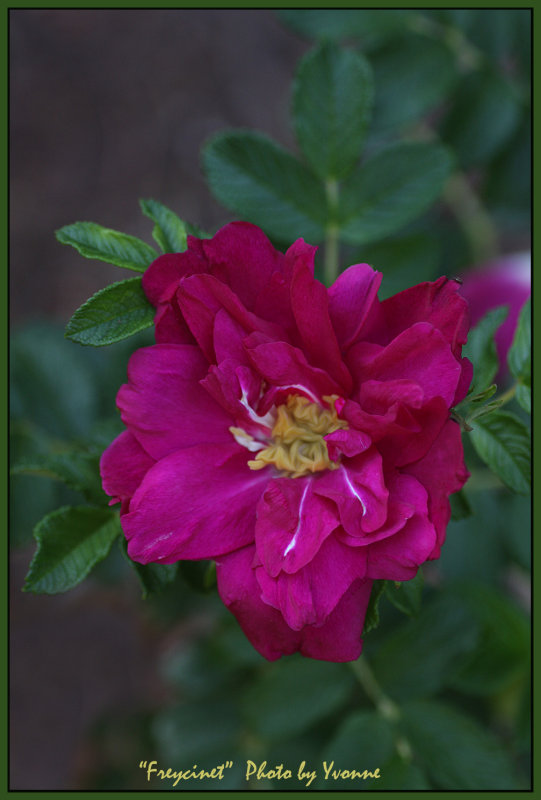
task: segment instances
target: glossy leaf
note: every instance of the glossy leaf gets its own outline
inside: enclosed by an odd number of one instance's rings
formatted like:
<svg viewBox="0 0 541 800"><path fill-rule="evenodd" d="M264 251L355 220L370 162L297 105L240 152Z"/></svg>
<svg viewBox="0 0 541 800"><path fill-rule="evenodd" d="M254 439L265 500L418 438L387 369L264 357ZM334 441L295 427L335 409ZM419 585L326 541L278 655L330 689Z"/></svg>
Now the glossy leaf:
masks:
<svg viewBox="0 0 541 800"><path fill-rule="evenodd" d="M368 633L379 625L380 616L379 611L379 602L385 589L386 580L375 580L372 589L365 617L363 631L363 636Z"/></svg>
<svg viewBox="0 0 541 800"><path fill-rule="evenodd" d="M363 57L349 49L340 48L329 42L325 42L301 59L294 85L293 96L293 113L296 133L301 150L314 171L323 179L340 179L349 173L360 156L361 148L372 105L372 77L370 67Z"/></svg>
<svg viewBox="0 0 541 800"><path fill-rule="evenodd" d="M445 98L454 84L457 75L454 56L445 41L433 39L427 36L410 33L409 35L389 44L375 53L371 60L373 66L376 91L373 123L371 129L372 134L381 135L382 131L387 131L410 122L416 122L431 109Z"/></svg>
<svg viewBox="0 0 541 800"><path fill-rule="evenodd" d="M529 298L521 310L513 342L508 354L508 365L511 373L518 382L516 397L521 406L529 413L531 413L531 303Z"/></svg>
<svg viewBox="0 0 541 800"><path fill-rule="evenodd" d="M302 236L311 243L320 242L324 237L324 228L327 216L326 199L322 183L305 166L292 155L271 140L257 133L241 131L231 131L216 136L205 145L202 155L204 168L211 189L218 200L242 218L259 226L267 233L281 241L293 241Z"/></svg>
<svg viewBox="0 0 541 800"><path fill-rule="evenodd" d="M95 294L76 311L66 327L66 337L82 345L104 346L124 339L152 325L154 320L155 310L146 297L142 288L140 278L132 278L106 287Z"/></svg>
<svg viewBox="0 0 541 800"><path fill-rule="evenodd" d="M495 71L479 70L465 76L458 88L455 101L443 122L440 131L442 137L454 150L462 166L469 167L484 163L500 152L517 128L521 117L521 106L517 96L506 79Z"/></svg>
<svg viewBox="0 0 541 800"><path fill-rule="evenodd" d="M530 451L530 437L528 429L520 419L510 412L498 410L488 416L475 420L470 436L477 452L483 460L508 487L521 494L528 494L530 490L531 476Z"/></svg>
<svg viewBox="0 0 541 800"><path fill-rule="evenodd" d="M402 35L406 24L415 13L405 9L387 9L383 10L367 9L339 9L293 9L280 11L279 15L283 22L305 38L328 39L359 38L365 49L370 49L390 39Z"/></svg>
<svg viewBox="0 0 541 800"><path fill-rule="evenodd" d="M108 509L85 506L61 508L47 515L35 528L34 537L39 544L29 570L24 589L36 593L54 594L66 591L81 582L88 574L94 565L106 557L113 542L120 532L120 527L117 512Z"/></svg>
<svg viewBox="0 0 541 800"><path fill-rule="evenodd" d="M350 244L363 244L381 239L395 232L424 212L437 199L451 170L452 160L447 150L439 145L430 143L400 143L384 150L362 165L344 182L341 190L337 223L340 228L340 237Z"/></svg>
<svg viewBox="0 0 541 800"><path fill-rule="evenodd" d="M153 232L153 237L164 253L174 253L183 252L187 246L186 227L182 220L172 211L156 200L150 198L140 200L140 205L144 214L156 223Z"/></svg>
<svg viewBox="0 0 541 800"><path fill-rule="evenodd" d="M136 271L144 272L148 265L159 255L154 249L138 238L107 228L92 222L78 222L65 226L56 232L56 237L61 243L71 245L77 249L80 254L88 258L99 259L115 265Z"/></svg>
<svg viewBox="0 0 541 800"><path fill-rule="evenodd" d="M464 353L471 361L474 367L474 375L470 390L471 394L474 395L486 389L492 382L499 368L499 361L494 341L494 334L507 317L508 307L504 306L490 310L469 333L467 344L464 349Z"/></svg>

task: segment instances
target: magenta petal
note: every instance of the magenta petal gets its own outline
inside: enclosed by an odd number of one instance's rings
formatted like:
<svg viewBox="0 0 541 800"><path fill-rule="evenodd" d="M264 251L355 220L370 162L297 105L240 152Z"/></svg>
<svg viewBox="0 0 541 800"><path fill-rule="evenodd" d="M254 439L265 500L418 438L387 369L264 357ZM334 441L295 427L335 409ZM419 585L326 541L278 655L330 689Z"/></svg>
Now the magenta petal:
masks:
<svg viewBox="0 0 541 800"><path fill-rule="evenodd" d="M339 469L322 473L314 488L316 492L334 501L338 507L341 522L348 533L357 536L376 530L386 521L389 492L384 481L381 456L374 447L352 458L344 459Z"/></svg>
<svg viewBox="0 0 541 800"><path fill-rule="evenodd" d="M422 459L415 463L405 467L405 471L414 476L427 489L429 500L428 505L429 515L436 528L437 534L437 543L429 557L433 559L439 557L441 546L444 542L446 529L450 516L450 506L448 498L450 494L460 490L467 480L469 475L464 463L460 426L452 420L448 420L432 447Z"/></svg>
<svg viewBox="0 0 541 800"><path fill-rule="evenodd" d="M196 346L186 345L164 344L139 349L132 355L128 367L129 383L122 386L117 395L117 404L121 411L122 420L131 430L148 453L158 459L178 449L201 443L231 441L231 435L228 429L232 422L228 414L212 399L199 382L206 374L208 365Z"/></svg>
<svg viewBox="0 0 541 800"><path fill-rule="evenodd" d="M436 532L434 526L427 517L416 515L407 521L404 527L392 536L373 543L368 549L367 577L374 579L383 579L401 581L411 579L415 576L420 565L428 559L436 543Z"/></svg>
<svg viewBox="0 0 541 800"><path fill-rule="evenodd" d="M366 434L354 429L349 428L345 430L340 429L324 437L326 441L329 457L333 461L339 460L339 456L342 454L348 457L352 457L361 453L368 449L372 443L370 437Z"/></svg>
<svg viewBox="0 0 541 800"><path fill-rule="evenodd" d="M322 625L318 626L309 625L296 632L288 626L280 612L262 601L252 565L254 548L250 546L220 558L217 564L217 580L219 593L224 603L235 616L244 632L258 652L271 661L299 650L306 657L336 662L352 661L359 657L362 646L361 636L372 585L371 581L355 581Z"/></svg>
<svg viewBox="0 0 541 800"><path fill-rule="evenodd" d="M263 320L246 309L237 295L226 285L212 275L195 275L181 280L177 295L179 305L189 327L205 355L210 362L215 361L214 340L214 322L216 315L221 308L225 309L230 315L246 332L259 331L273 338L284 338L285 334L282 328L274 323Z"/></svg>
<svg viewBox="0 0 541 800"><path fill-rule="evenodd" d="M252 565L254 550L254 546L249 546L220 558L216 564L216 572L218 589L221 599L237 619L243 631L257 651L267 659L273 661L284 655L290 655L298 650L302 636L288 626L280 612L260 599L260 589L257 583Z"/></svg>
<svg viewBox="0 0 541 800"><path fill-rule="evenodd" d="M295 630L300 630L306 625L321 625L337 605L340 599L355 580L364 578L366 574L366 550L362 548L349 548L333 536L328 536L313 559L305 566L293 574L282 572L275 578L269 575L263 566L256 566L256 576L262 591L261 595L263 600L281 611L288 625Z"/></svg>
<svg viewBox="0 0 541 800"><path fill-rule="evenodd" d="M255 527L255 509L268 481L268 475L251 471L247 465L249 453L233 441L230 445L201 445L176 452L162 459L148 471L130 504L130 512L122 518L122 524L128 543L128 554L133 560L145 563L153 562L172 563L181 559L208 559L217 557L253 542Z"/></svg>
<svg viewBox="0 0 541 800"><path fill-rule="evenodd" d="M142 286L149 301L156 306L161 303L172 300L177 289L181 278L185 276L205 271L206 263L199 253L198 240L192 240L192 249L183 253L167 254L158 257L146 270L142 278Z"/></svg>
<svg viewBox="0 0 541 800"><path fill-rule="evenodd" d="M375 356L367 358L356 344L350 349L349 362L353 366L357 375L362 375L364 380L376 380L380 381L405 379L417 382L423 390L425 401L437 396L443 397L449 407L453 400L461 372L461 367L452 353L450 347L441 332L428 323L420 322L400 334Z"/></svg>
<svg viewBox="0 0 541 800"><path fill-rule="evenodd" d="M466 342L469 325L469 313L467 301L462 297L460 284L456 281L442 277L433 282L425 282L394 295L380 304L381 315L379 337L374 340L386 344L401 332L419 322L427 322L439 330L450 345L454 354L458 354L458 348Z"/></svg>
<svg viewBox="0 0 541 800"><path fill-rule="evenodd" d="M156 343L161 344L169 343L178 344L197 344L183 317L177 304L164 303L159 305L154 319Z"/></svg>
<svg viewBox="0 0 541 800"><path fill-rule="evenodd" d="M203 240L203 250L212 268L212 274L222 282L228 285L244 304L248 308L252 309L257 297L269 280L273 272L282 270L284 265L284 255L275 249L267 237L259 227L246 222L233 222L220 229L211 240Z"/></svg>
<svg viewBox="0 0 541 800"><path fill-rule="evenodd" d="M354 582L342 597L337 605L321 626L307 626L301 630L301 643L300 650L303 655L312 658L337 662L346 662L358 660L362 650L362 635L366 613L372 588L373 582L366 579Z"/></svg>
<svg viewBox="0 0 541 800"><path fill-rule="evenodd" d="M310 362L324 369L341 387L340 395L351 391L352 381L351 376L343 362L337 340L329 315L327 289L311 275L310 271L304 264L298 263L295 268L291 286L292 307L303 344L303 348L307 354Z"/></svg>
<svg viewBox="0 0 541 800"><path fill-rule="evenodd" d="M341 388L325 371L309 365L303 352L289 344L279 341L259 344L259 338L250 336L246 339L245 343L249 357L257 370L268 382L276 386L282 386L300 389L315 402L320 402L324 395L341 394Z"/></svg>
<svg viewBox="0 0 541 800"><path fill-rule="evenodd" d="M330 318L342 349L346 348L356 341L377 297L377 293L383 276L367 264L357 264L345 270L328 290Z"/></svg>
<svg viewBox="0 0 541 800"><path fill-rule="evenodd" d="M148 470L154 465L155 461L141 446L131 432L126 430L117 437L107 448L103 453L100 460L100 472L104 491L116 501L122 501L123 505L132 497Z"/></svg>
<svg viewBox="0 0 541 800"><path fill-rule="evenodd" d="M281 570L290 573L297 571L311 561L328 535L336 528L339 523L335 509L331 502L313 493L313 478L306 478L295 480L285 478L270 481L258 505L256 531L256 546L258 556L269 575L276 577Z"/></svg>

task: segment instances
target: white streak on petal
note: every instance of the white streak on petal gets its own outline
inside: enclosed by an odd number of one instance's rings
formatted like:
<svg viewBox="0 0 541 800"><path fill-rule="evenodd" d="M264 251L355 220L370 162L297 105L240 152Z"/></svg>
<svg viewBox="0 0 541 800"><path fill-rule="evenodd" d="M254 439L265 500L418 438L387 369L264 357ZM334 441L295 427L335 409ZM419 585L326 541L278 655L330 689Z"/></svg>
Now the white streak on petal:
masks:
<svg viewBox="0 0 541 800"><path fill-rule="evenodd" d="M355 489L349 479L346 469L343 468L343 475L346 482L352 494L358 499L362 506L363 510L363 517L366 513L366 508L361 496L359 494Z"/></svg>
<svg viewBox="0 0 541 800"><path fill-rule="evenodd" d="M284 558L295 547L297 536L299 532L301 526L302 520L302 513L305 500L310 484L310 481L307 481L300 503L299 508L299 512L298 523L295 532L284 553Z"/></svg>

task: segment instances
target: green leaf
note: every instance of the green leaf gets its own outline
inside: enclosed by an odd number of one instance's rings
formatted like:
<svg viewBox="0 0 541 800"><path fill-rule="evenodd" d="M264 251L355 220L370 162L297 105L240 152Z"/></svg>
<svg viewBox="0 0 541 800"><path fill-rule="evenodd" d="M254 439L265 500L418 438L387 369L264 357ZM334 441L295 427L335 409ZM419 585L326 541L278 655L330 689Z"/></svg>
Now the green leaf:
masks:
<svg viewBox="0 0 541 800"><path fill-rule="evenodd" d="M157 258L158 254L154 249L138 238L107 228L92 222L78 222L65 226L56 232L56 237L61 243L71 245L77 249L80 254L86 257L102 260L120 267L131 269L135 271L144 272L150 263Z"/></svg>
<svg viewBox="0 0 541 800"><path fill-rule="evenodd" d="M325 39L359 38L365 49L371 49L392 38L403 35L405 27L415 12L408 10L396 9L374 10L332 9L293 9L280 11L279 16L284 23L301 35L308 38Z"/></svg>
<svg viewBox="0 0 541 800"><path fill-rule="evenodd" d="M528 299L521 310L512 345L508 354L508 364L510 371L518 383L516 395L517 401L527 412L531 414L531 300Z"/></svg>
<svg viewBox="0 0 541 800"><path fill-rule="evenodd" d="M521 108L518 98L508 81L498 72L486 70L477 70L466 75L458 86L455 101L440 128L441 138L452 146L462 166L467 167L485 163L500 152L517 128L521 118Z"/></svg>
<svg viewBox="0 0 541 800"><path fill-rule="evenodd" d="M508 305L493 309L485 314L473 330L469 332L467 345L464 349L464 355L470 359L474 368L474 373L470 392L474 395L486 389L492 382L499 368L499 361L494 341L494 335L507 316L508 312Z"/></svg>
<svg viewBox="0 0 541 800"><path fill-rule="evenodd" d="M504 690L521 678L527 679L530 666L530 624L527 614L502 594L500 588L494 589L476 581L462 581L454 585L453 589L469 607L472 617L476 619L482 630L479 645L463 668L453 680L453 687L465 693L481 696L491 695Z"/></svg>
<svg viewBox="0 0 541 800"><path fill-rule="evenodd" d="M477 452L482 459L501 479L510 488L521 494L528 494L530 490L531 479L530 452L530 438L528 429L520 419L510 412L502 411L497 411L483 418L475 420L475 425L470 435Z"/></svg>
<svg viewBox="0 0 541 800"><path fill-rule="evenodd" d="M294 240L301 236L314 244L323 240L327 213L326 197L322 184L303 164L271 140L257 133L242 131L230 131L212 138L204 147L202 153L203 164L211 190L221 203L244 219L258 225L270 235L281 241Z"/></svg>
<svg viewBox="0 0 541 800"><path fill-rule="evenodd" d="M375 580L373 584L365 617L363 631L363 636L378 627L380 619L379 610L379 603L381 596L385 589L385 580Z"/></svg>
<svg viewBox="0 0 541 800"><path fill-rule="evenodd" d="M54 594L66 591L81 582L88 574L94 565L106 557L114 540L121 533L117 512L106 509L87 506L61 508L47 515L35 528L34 535L38 545L27 576L24 590L36 593Z"/></svg>
<svg viewBox="0 0 541 800"><path fill-rule="evenodd" d="M446 790L505 790L521 788L515 776L513 767L506 752L495 737L473 719L462 712L440 703L424 701L404 705L401 725L406 736L415 750L415 755L430 775L436 786Z"/></svg>
<svg viewBox="0 0 541 800"><path fill-rule="evenodd" d="M99 471L99 458L97 454L76 450L71 450L65 452L48 454L41 456L35 456L30 460L15 464L11 470L12 474L31 474L40 475L64 482L69 487L84 494L89 502L106 504L108 500L102 489Z"/></svg>
<svg viewBox="0 0 541 800"><path fill-rule="evenodd" d="M411 122L418 122L423 115L444 99L454 83L457 75L454 56L445 42L412 33L399 40L391 43L373 55L371 61L374 71L374 80L376 89L374 115L371 131L373 136Z"/></svg>
<svg viewBox="0 0 541 800"><path fill-rule="evenodd" d="M451 495L449 499L451 507L451 519L454 521L458 521L470 517L473 513L470 503L464 491L459 491Z"/></svg>
<svg viewBox="0 0 541 800"><path fill-rule="evenodd" d="M384 764L392 756L394 749L394 729L390 722L375 711L356 711L346 718L325 748L320 761L326 761L328 767L334 762L333 770L343 769L374 772ZM343 788L362 788L371 790L379 787L379 779L367 779L360 781L356 781L349 786L349 781ZM327 790L342 787L340 782L335 783L331 778L326 780L324 770L321 766L317 788Z"/></svg>
<svg viewBox="0 0 541 800"><path fill-rule="evenodd" d="M386 149L358 168L343 184L340 196L337 223L340 228L340 237L350 244L363 244L381 239L395 232L425 211L438 197L451 170L452 162L448 151L439 145L431 143L401 143Z"/></svg>
<svg viewBox="0 0 541 800"><path fill-rule="evenodd" d="M206 560L204 561L181 561L179 565L181 575L192 588L199 592L207 593L216 587L215 562Z"/></svg>
<svg viewBox="0 0 541 800"><path fill-rule="evenodd" d="M378 296L382 300L411 287L413 274L416 282L433 280L439 273L440 247L438 239L431 235L423 233L387 238L376 244L363 245L351 258L351 263L365 262L383 273L383 281Z"/></svg>
<svg viewBox="0 0 541 800"><path fill-rule="evenodd" d="M390 581L386 581L386 594L390 601L401 611L411 616L415 616L419 613L421 606L424 578L422 570L420 568L417 574L412 580L400 582Z"/></svg>
<svg viewBox="0 0 541 800"><path fill-rule="evenodd" d="M143 564L133 561L129 556L127 550L127 541L123 536L119 541L120 545L120 549L123 556L133 569L139 581L142 591L142 597L145 599L152 595L156 594L165 590L175 579L178 573L178 569L179 563L169 564L161 564L153 563Z"/></svg>
<svg viewBox="0 0 541 800"><path fill-rule="evenodd" d="M267 667L258 680L247 688L243 698L244 714L253 731L264 739L275 740L298 734L343 705L346 701L353 687L354 678L343 666L334 663L291 657Z"/></svg>
<svg viewBox="0 0 541 800"><path fill-rule="evenodd" d="M141 284L141 278L132 278L106 287L95 294L74 313L66 328L66 337L82 345L104 346L124 339L152 325L154 320L155 310L146 297Z"/></svg>
<svg viewBox="0 0 541 800"><path fill-rule="evenodd" d="M359 158L372 103L373 88L370 66L360 55L350 50L343 49L326 41L307 54L300 62L293 90L293 111L296 134L301 149L316 174L324 180L342 178L350 172Z"/></svg>
<svg viewBox="0 0 541 800"><path fill-rule="evenodd" d="M491 384L485 389L472 395L472 390L470 389L468 393L467 400L468 404L476 404L484 402L492 397L496 393L497 389L497 384Z"/></svg>
<svg viewBox="0 0 541 800"><path fill-rule="evenodd" d="M399 702L417 697L425 697L437 692L452 680L477 642L478 628L465 605L453 596L443 593L431 603L424 606L418 617L403 624L389 635L376 651L371 661L372 669L384 691Z"/></svg>
<svg viewBox="0 0 541 800"><path fill-rule="evenodd" d="M153 237L164 253L179 253L185 251L187 246L186 226L182 220L172 211L154 199L140 199L140 205L144 214L156 223L152 233Z"/></svg>

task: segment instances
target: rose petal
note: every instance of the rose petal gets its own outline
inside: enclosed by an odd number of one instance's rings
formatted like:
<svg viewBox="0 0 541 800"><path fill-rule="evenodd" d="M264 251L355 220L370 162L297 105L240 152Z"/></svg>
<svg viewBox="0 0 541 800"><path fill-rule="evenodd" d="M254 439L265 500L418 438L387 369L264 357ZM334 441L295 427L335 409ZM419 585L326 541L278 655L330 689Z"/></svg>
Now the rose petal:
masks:
<svg viewBox="0 0 541 800"><path fill-rule="evenodd" d="M286 623L280 612L262 601L252 565L254 548L250 546L218 559L216 571L218 590L223 601L237 619L245 634L257 650L270 661L300 651L304 656L328 661L341 662L356 660L360 654L362 646L361 634L372 585L372 581L355 581L321 626L306 626L299 631L293 631Z"/></svg>
<svg viewBox="0 0 541 800"><path fill-rule="evenodd" d="M295 480L284 478L270 481L259 503L257 511L256 536L257 554L269 575L276 577L281 570L290 573L297 571L311 561L326 538L339 524L336 512L331 502L313 493L313 478L308 477Z"/></svg>
<svg viewBox="0 0 541 800"><path fill-rule="evenodd" d="M352 458L344 459L339 469L322 473L314 487L316 493L333 500L338 508L341 522L347 532L355 536L378 529L384 523L387 516L387 506L389 494L384 481L381 454L372 446L370 449Z"/></svg>
<svg viewBox="0 0 541 800"><path fill-rule="evenodd" d="M277 577L271 577L263 566L256 566L256 576L262 591L261 596L263 601L280 610L287 624L295 630L300 630L306 625L322 625L355 580L364 578L366 574L366 550L362 548L349 548L332 535L327 537L312 560L295 573L280 572Z"/></svg>
<svg viewBox="0 0 541 800"><path fill-rule="evenodd" d="M419 322L400 334L383 349L373 357L367 356L357 344L352 347L348 355L348 363L354 375L362 376L362 380L377 380L382 381L404 379L417 382L423 390L425 401L437 396L443 397L449 407L453 400L462 369L452 353L449 345L440 331L425 322Z"/></svg>
<svg viewBox="0 0 541 800"><path fill-rule="evenodd" d="M345 350L359 338L361 330L376 300L378 290L383 276L367 264L358 264L350 267L342 273L328 290L329 306L329 314L341 348Z"/></svg>
<svg viewBox="0 0 541 800"><path fill-rule="evenodd" d="M155 562L172 563L181 559L205 559L214 558L254 542L255 509L268 481L268 476L250 470L247 464L249 452L232 441L229 445L202 445L175 452L156 463L147 473L132 499L129 513L122 518L122 526L128 542L128 555L134 560L143 563Z"/></svg>
<svg viewBox="0 0 541 800"><path fill-rule="evenodd" d="M139 349L132 355L128 367L129 383L122 386L117 395L117 402L123 422L129 427L146 451L154 458L158 459L178 449L201 443L230 441L229 427L232 423L230 416L214 401L199 383L206 373L207 365L198 348L188 345L163 344Z"/></svg>
<svg viewBox="0 0 541 800"><path fill-rule="evenodd" d="M348 393L352 385L351 375L343 361L329 314L327 291L323 285L313 277L305 264L298 263L295 267L291 285L292 306L303 347L311 363L324 369L341 387L340 394Z"/></svg>
<svg viewBox="0 0 541 800"><path fill-rule="evenodd" d="M126 510L126 504L135 492L148 470L154 465L155 461L142 447L130 431L126 430L119 435L106 449L103 453L100 460L100 472L103 488L106 494L114 498L112 502L122 501L122 511Z"/></svg>

